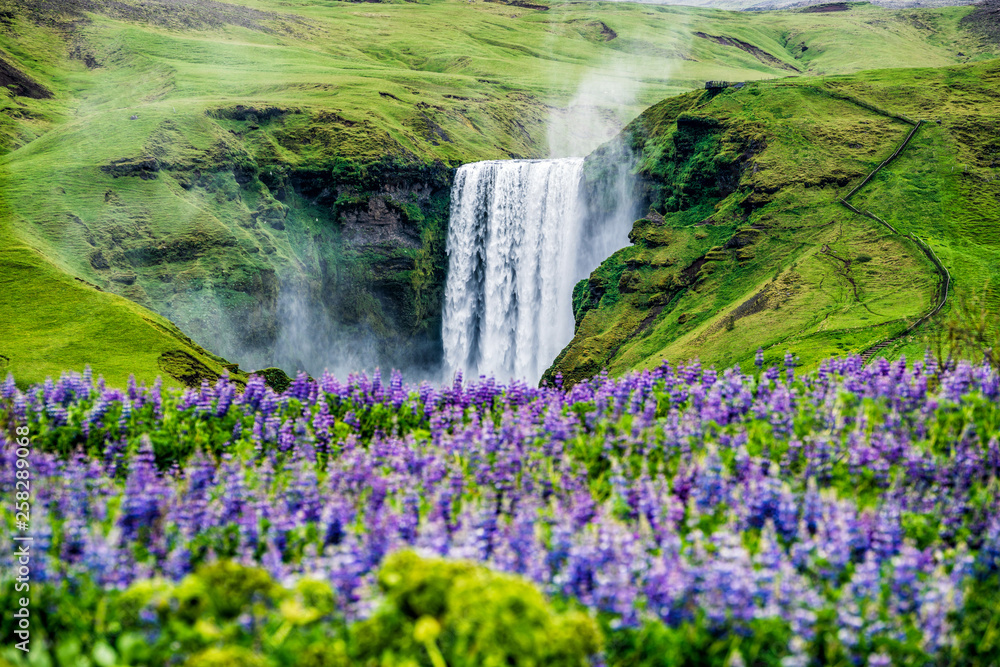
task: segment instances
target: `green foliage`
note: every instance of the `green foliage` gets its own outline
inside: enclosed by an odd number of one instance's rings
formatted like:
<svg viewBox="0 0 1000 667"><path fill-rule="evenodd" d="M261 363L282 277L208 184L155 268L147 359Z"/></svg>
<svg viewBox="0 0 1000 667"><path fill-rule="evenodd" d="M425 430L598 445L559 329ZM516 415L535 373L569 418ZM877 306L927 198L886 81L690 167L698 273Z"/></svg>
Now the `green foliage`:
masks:
<svg viewBox="0 0 1000 667"><path fill-rule="evenodd" d="M949 653L942 657L940 664L956 667L984 667L1000 664L1000 602L1000 574L995 573L990 576L978 578L972 581L965 592L965 603L962 610L949 619L955 628L958 628L957 639Z"/></svg>
<svg viewBox="0 0 1000 667"><path fill-rule="evenodd" d="M208 603L212 606L219 618L229 620L234 618L256 598L267 599L273 598L275 585L265 571L240 565L231 561L220 561L202 566L197 573L195 593L200 596L202 589L208 597ZM325 610L328 614L332 609L325 602L322 595L311 595L315 602L323 601Z"/></svg>
<svg viewBox="0 0 1000 667"><path fill-rule="evenodd" d="M606 653L608 664L620 667L729 667L737 663L762 667L779 667L786 653L791 632L787 624L777 620L752 620L750 631L745 636L733 633L713 634L706 629L702 622L686 623L674 628L659 623L649 622L636 629L606 630L609 640Z"/></svg>
<svg viewBox="0 0 1000 667"><path fill-rule="evenodd" d="M357 657L361 664L406 664L408 658L417 660L417 664L457 667L499 667L507 665L567 667L588 665L588 658L601 650L601 638L596 624L582 611L555 612L533 585L517 577L495 573L472 563L422 559L412 552L399 552L387 558L379 573L379 583L386 595L386 603L372 618L353 627L352 634L357 640Z"/></svg>
<svg viewBox="0 0 1000 667"><path fill-rule="evenodd" d="M248 649L240 647L211 647L191 657L183 663L185 667L265 667L269 663Z"/></svg>
<svg viewBox="0 0 1000 667"><path fill-rule="evenodd" d="M938 519L932 515L921 514L910 512L905 512L902 518L902 522L905 535L915 543L918 548L924 549L931 544L938 538L940 529Z"/></svg>
<svg viewBox="0 0 1000 667"><path fill-rule="evenodd" d="M278 585L262 570L223 560L205 565L175 584L162 579L139 580L123 591L102 590L83 577L75 582L75 591L42 585L32 586L36 610L42 615L32 638L32 656L48 656L52 667L69 667L84 664L112 667L184 664L193 666L236 665L255 667L299 664L298 655L329 655L330 638L346 637L346 626L334 612L334 595L328 583L304 577L288 588ZM2 656L17 666L38 663L17 658L15 653L8 652Z"/></svg>
<svg viewBox="0 0 1000 667"><path fill-rule="evenodd" d="M291 384L291 380L285 372L281 369L272 367L256 371L256 374L263 376L268 386L277 392L284 392Z"/></svg>
<svg viewBox="0 0 1000 667"><path fill-rule="evenodd" d="M487 666L584 667L602 647L599 627L581 610L556 611L530 582L469 563L420 558L409 551L388 556L378 576L385 600L371 618L348 627L335 613L335 598L328 583L303 577L288 589L277 584L263 571L223 560L202 567L176 584L160 579L138 581L124 591L100 590L83 579L78 582L83 596L42 587L43 621L33 635L33 654L47 656L54 667L88 664L113 666L182 664L194 667L235 666L425 665L457 667ZM15 665L29 665L18 652L7 651L0 657Z"/></svg>

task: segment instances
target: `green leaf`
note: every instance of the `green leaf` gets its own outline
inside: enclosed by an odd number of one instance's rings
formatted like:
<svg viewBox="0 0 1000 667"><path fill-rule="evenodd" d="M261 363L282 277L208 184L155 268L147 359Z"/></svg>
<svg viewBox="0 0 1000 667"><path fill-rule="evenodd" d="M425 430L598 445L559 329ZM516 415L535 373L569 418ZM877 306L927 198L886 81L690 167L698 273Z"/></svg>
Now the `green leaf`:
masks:
<svg viewBox="0 0 1000 667"><path fill-rule="evenodd" d="M94 662L101 667L114 667L117 663L117 656L115 650L106 642L101 640L96 643L92 652L92 657Z"/></svg>

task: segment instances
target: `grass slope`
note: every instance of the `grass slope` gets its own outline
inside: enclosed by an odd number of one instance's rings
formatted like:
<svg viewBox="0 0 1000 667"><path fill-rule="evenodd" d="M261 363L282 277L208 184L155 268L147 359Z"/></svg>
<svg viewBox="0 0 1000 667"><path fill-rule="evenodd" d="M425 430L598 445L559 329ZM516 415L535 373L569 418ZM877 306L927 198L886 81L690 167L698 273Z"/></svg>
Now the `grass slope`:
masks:
<svg viewBox="0 0 1000 667"><path fill-rule="evenodd" d="M0 346L0 374L12 373L22 385L39 378L57 377L66 370L83 370L82 365L87 363L110 384L124 387L131 374L148 380L162 374L166 386L183 386L204 378L217 377L227 370L225 360L207 352L184 335L169 321L122 297L102 291L61 271L35 250L12 237L7 226L0 226ZM233 379L245 380L245 376L229 366Z"/></svg>
<svg viewBox="0 0 1000 667"><path fill-rule="evenodd" d="M649 4L670 4L730 10L753 11L789 9L803 9L819 6L811 11L819 13L846 11L846 8L859 3L847 2L830 2L830 0L683 0L668 3L660 0L639 0ZM881 7L901 9L919 7L919 8L953 6L960 6L974 4L974 0L873 0L869 3Z"/></svg>
<svg viewBox="0 0 1000 667"><path fill-rule="evenodd" d="M654 365L664 358L701 360L719 365L750 363L759 345L773 361L791 349L807 367L829 354L859 352L900 332L932 308L939 279L932 263L905 234L924 238L952 275L952 299L978 297L979 308L1000 312L1000 272L997 253L1000 222L1000 125L1000 60L980 64L938 69L888 70L855 75L754 84L716 94L696 93L669 99L645 112L624 134L642 154L639 169L650 185L651 214L633 228L634 246L619 251L576 288L577 335L552 367L574 381L606 367L613 372ZM882 217L901 233L895 234L874 220L852 213L837 202L897 147L912 127L884 110L926 120L905 150L851 200L854 206ZM922 354L934 322L896 343L885 354ZM936 321L947 317L950 303Z"/></svg>
<svg viewBox="0 0 1000 667"><path fill-rule="evenodd" d="M219 2L0 0L0 58L53 96L0 95L0 189L7 206L0 216L8 237L43 257L46 269L84 280L170 318L202 343L229 356L258 343L266 350L291 284L351 338L373 338L400 356L415 356L438 335L449 166L476 159L548 155L551 129L562 151L588 151L602 136L580 131L579 115L601 119L608 128L666 95L698 87L705 79L765 80L794 73L846 72L877 65L943 65L990 54L959 26L969 8L889 11L861 4L832 14L785 12L764 15L616 3L559 3L544 11L500 4L435 0L419 3L363 5L339 2ZM67 351L59 363L114 368L103 336L81 338L23 315L19 325L51 349ZM50 371L12 331L0 330L6 354L24 381L40 380ZM20 291L4 296L10 312L32 313L32 303L52 285L25 272ZM349 223L361 214L386 222L391 240L357 238L380 233ZM59 298L72 311L94 296L77 289ZM131 305L122 311L122 332L137 312ZM135 371L147 380L155 366L137 363Z"/></svg>

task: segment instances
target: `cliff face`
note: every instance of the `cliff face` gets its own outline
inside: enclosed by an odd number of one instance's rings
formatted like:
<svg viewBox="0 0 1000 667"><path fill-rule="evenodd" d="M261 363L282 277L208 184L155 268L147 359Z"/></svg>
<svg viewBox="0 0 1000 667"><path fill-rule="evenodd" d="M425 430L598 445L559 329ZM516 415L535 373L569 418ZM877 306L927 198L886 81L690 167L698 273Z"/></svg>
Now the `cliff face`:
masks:
<svg viewBox="0 0 1000 667"><path fill-rule="evenodd" d="M312 373L378 365L411 368L429 368L439 363L441 303L446 262L444 247L452 170L446 166L392 158L322 159L301 163L261 149L261 145L293 150L301 146L289 140L289 111L244 106L210 111L200 123L216 138L208 150L197 150L177 122L164 121L150 137L141 156L111 161L101 169L111 177L97 225L78 218L89 252L87 270L99 284L160 312L211 349L245 367L279 366ZM164 211L152 211L147 203L158 194L181 200L170 204L178 214L162 225ZM314 131L322 127L323 117L307 119Z"/></svg>
<svg viewBox="0 0 1000 667"><path fill-rule="evenodd" d="M423 371L438 366L441 355L440 331L446 263L445 246L452 169L441 165L404 164L388 162L346 165L342 162L325 175L289 171L285 177L286 228L292 238L298 236L310 214L322 230L310 239L299 236L302 269L284 272L267 322L277 322L275 335L250 349L249 355L271 356L289 368L304 367L315 373L323 367L342 370L377 365ZM308 354L311 361L307 367L296 355ZM306 323L289 321L304 316Z"/></svg>
<svg viewBox="0 0 1000 667"><path fill-rule="evenodd" d="M640 116L616 141L588 158L592 201L601 202L601 177L623 151L635 154L639 201L647 211L632 227L631 244L603 262L574 292L577 333L546 374L545 382L560 374L570 384L607 368L611 373L696 358L718 367L750 363L761 346L769 363L780 361L788 350L805 366L830 355L878 350L880 354L922 355L952 310L935 311L945 290L954 304L971 298L985 318L1000 312L1000 273L994 269L999 248L1000 188L996 181L1000 64L993 62L934 70L872 72L816 82L800 79L697 92L665 100ZM845 206L839 201L900 147L913 128L912 118L925 121L888 167L878 172ZM938 256L950 275L951 287L943 288L944 274L934 263Z"/></svg>

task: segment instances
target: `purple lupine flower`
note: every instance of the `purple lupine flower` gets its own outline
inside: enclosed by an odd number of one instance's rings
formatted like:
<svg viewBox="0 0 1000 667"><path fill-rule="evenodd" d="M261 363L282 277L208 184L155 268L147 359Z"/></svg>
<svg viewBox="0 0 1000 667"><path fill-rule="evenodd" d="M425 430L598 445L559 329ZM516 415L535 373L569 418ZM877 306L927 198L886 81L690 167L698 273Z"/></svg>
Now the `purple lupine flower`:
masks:
<svg viewBox="0 0 1000 667"><path fill-rule="evenodd" d="M7 400L11 399L18 393L13 374L9 372L2 386L0 386L0 398Z"/></svg>
<svg viewBox="0 0 1000 667"><path fill-rule="evenodd" d="M752 619L782 618L794 635L786 662L808 661L818 612L835 609L844 648L859 665L868 651L913 624L922 648L930 654L949 643L948 615L961 609L965 579L1000 568L1000 507L983 492L1000 467L1000 444L980 423L952 418L963 401L988 414L996 371L966 364L938 370L929 363L881 362L865 368L857 356L823 361L816 375L781 377L780 366L763 373L759 384L735 367L719 371L694 363L611 377L605 373L566 390L499 383L490 377L437 390L425 383L410 394L398 373L347 378L298 376L295 389L280 397L254 377L240 395L228 379L180 393L130 384L126 394L71 374L23 392L6 383L0 410L45 427L105 428L103 415L120 407L127 429L157 431L169 418L172 438L204 438L206 422L240 411L218 464L200 449L165 474L158 473L150 440L143 438L137 452L117 433L105 435L104 466L83 456L36 455L40 531L60 530L45 571L55 579L90 571L101 585L121 587L144 575L184 576L191 562L224 554L265 566L276 576L315 573L332 582L349 619L371 608L373 573L386 553L409 544L450 557L467 557L529 577L550 592L562 592L628 626L647 612L674 626L703 612L718 631L746 632ZM904 514L930 516L941 528L931 548L920 552L904 539ZM13 485L13 445L2 435L1 486ZM354 432L338 443L338 415ZM946 563L935 549L943 544L953 556Z"/></svg>
<svg viewBox="0 0 1000 667"><path fill-rule="evenodd" d="M123 538L127 540L135 539L142 530L155 530L158 520L162 518L167 494L166 489L156 470L154 452L148 437L144 436L139 450L130 462L128 475L123 496L119 525L122 530Z"/></svg>
<svg viewBox="0 0 1000 667"><path fill-rule="evenodd" d="M870 655L868 661L868 667L891 667L892 663L891 657L884 653L879 652Z"/></svg>

